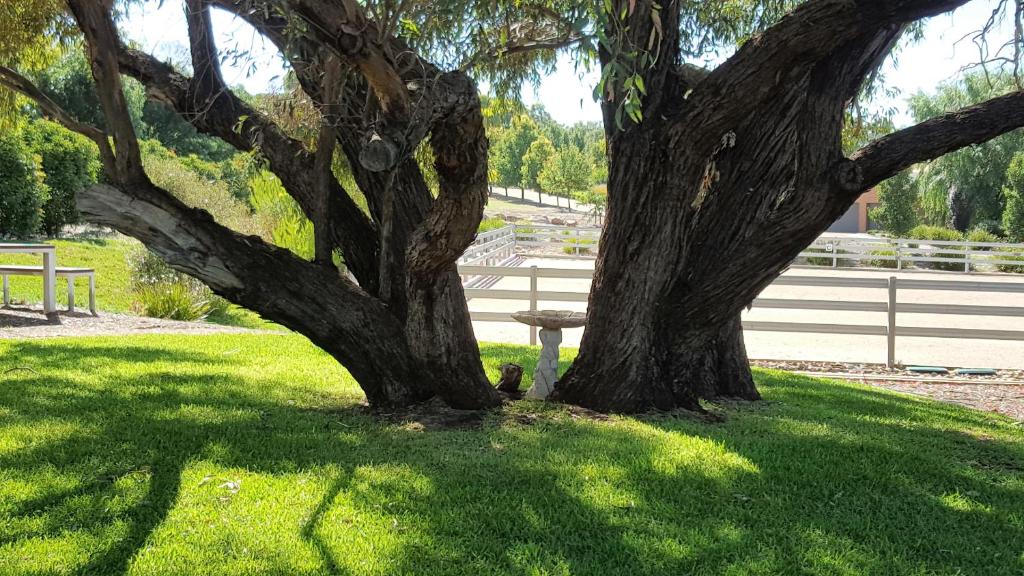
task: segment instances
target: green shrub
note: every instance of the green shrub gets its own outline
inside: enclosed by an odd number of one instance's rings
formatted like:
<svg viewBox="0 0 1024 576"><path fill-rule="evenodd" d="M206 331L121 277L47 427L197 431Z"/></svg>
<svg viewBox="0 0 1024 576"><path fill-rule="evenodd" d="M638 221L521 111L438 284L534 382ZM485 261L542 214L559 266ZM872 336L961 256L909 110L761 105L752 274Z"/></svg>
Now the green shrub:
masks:
<svg viewBox="0 0 1024 576"><path fill-rule="evenodd" d="M478 228L478 233L483 233L502 228L508 225L506 221L500 218L493 218L486 218L481 221Z"/></svg>
<svg viewBox="0 0 1024 576"><path fill-rule="evenodd" d="M1015 242L1024 242L1024 152L1017 152L1012 159L1006 171L1003 192L1006 199L1004 210L1002 216L1002 224L1006 236Z"/></svg>
<svg viewBox="0 0 1024 576"><path fill-rule="evenodd" d="M178 282L170 282L149 285L139 288L136 292L137 299L135 312L141 315L156 318L186 321L194 321L204 319L211 311L209 301L202 299L200 294L194 293L187 284Z"/></svg>
<svg viewBox="0 0 1024 576"><path fill-rule="evenodd" d="M563 253L574 255L578 254L581 255L591 254L594 242L592 239L578 238L567 238L562 242L567 245L562 248Z"/></svg>
<svg viewBox="0 0 1024 576"><path fill-rule="evenodd" d="M897 269L898 264L896 258L896 250L871 250L870 255L878 257L889 257L887 258L880 258L867 260L867 265L871 267Z"/></svg>
<svg viewBox="0 0 1024 576"><path fill-rule="evenodd" d="M833 264L833 257L830 253L822 251L820 256L810 256L801 259L803 264L811 266L826 266L831 267ZM847 267L856 265L858 261L850 259L839 258L836 260L837 266ZM836 248L834 253L838 256L845 254L850 254L851 252L842 249Z"/></svg>
<svg viewBox="0 0 1024 576"><path fill-rule="evenodd" d="M1019 264L997 264L996 267L1000 272L1015 273L1024 273L1024 256L1013 255L1014 250L1007 248L999 248L994 251L993 259L1014 262L1019 262Z"/></svg>
<svg viewBox="0 0 1024 576"><path fill-rule="evenodd" d="M980 220L973 225L972 230L981 230L989 233L999 238L1003 238L1005 234L1004 230L1000 221L988 219Z"/></svg>
<svg viewBox="0 0 1024 576"><path fill-rule="evenodd" d="M46 184L49 190L49 197L42 208L41 230L47 237L58 237L64 226L77 223L79 218L75 203L76 193L95 183L100 167L97 150L94 144L85 137L67 130L55 123L44 120L37 120L28 125L25 134L27 142L34 152L40 156Z"/></svg>
<svg viewBox="0 0 1024 576"><path fill-rule="evenodd" d="M38 157L33 155L17 132L8 130L0 130L0 237L17 238L27 238L36 234L40 225L43 205L48 199L49 195L40 166Z"/></svg>
<svg viewBox="0 0 1024 576"><path fill-rule="evenodd" d="M930 241L959 241L964 239L963 235L955 230L938 226L918 225L909 232L909 238ZM964 264L960 262L919 262L915 264L921 267L939 270L956 271L964 271ZM951 258L962 259L963 255L954 253L936 252L928 252L916 256L930 258ZM910 248L919 248L919 244L910 244ZM962 246L955 249L962 249Z"/></svg>
<svg viewBox="0 0 1024 576"><path fill-rule="evenodd" d="M1000 238L994 234L986 230L979 228L971 229L966 236L966 240L970 242L985 243L995 243L1000 242ZM989 250L989 247L978 247L972 249L981 250Z"/></svg>
<svg viewBox="0 0 1024 576"><path fill-rule="evenodd" d="M939 241L954 241L963 240L963 235L959 232L955 230L939 226L919 225L910 230L907 237L913 239Z"/></svg>
<svg viewBox="0 0 1024 576"><path fill-rule="evenodd" d="M128 259L134 298L133 309L138 314L151 317L187 321L199 320L212 313L222 313L230 306L226 300L216 295L201 281L174 270L155 254L140 246L129 253Z"/></svg>

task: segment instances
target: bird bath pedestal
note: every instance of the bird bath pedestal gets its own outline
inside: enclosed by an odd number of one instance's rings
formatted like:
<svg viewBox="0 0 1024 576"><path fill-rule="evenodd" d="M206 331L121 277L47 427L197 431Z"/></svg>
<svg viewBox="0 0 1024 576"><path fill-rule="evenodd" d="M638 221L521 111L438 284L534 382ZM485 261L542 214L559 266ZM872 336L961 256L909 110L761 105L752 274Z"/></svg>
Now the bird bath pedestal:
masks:
<svg viewBox="0 0 1024 576"><path fill-rule="evenodd" d="M534 376L534 383L525 395L530 398L545 399L551 392L556 382L559 356L559 345L563 339L561 329L583 327L586 322L586 314L578 312L547 310L539 311L523 311L511 314L515 320L522 323L540 328L539 334L542 348Z"/></svg>

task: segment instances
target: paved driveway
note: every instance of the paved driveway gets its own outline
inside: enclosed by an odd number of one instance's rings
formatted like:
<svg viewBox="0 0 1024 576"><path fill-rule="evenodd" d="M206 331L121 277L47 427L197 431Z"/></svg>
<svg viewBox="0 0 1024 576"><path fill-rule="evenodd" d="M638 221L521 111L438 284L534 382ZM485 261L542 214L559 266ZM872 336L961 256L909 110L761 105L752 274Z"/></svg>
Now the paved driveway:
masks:
<svg viewBox="0 0 1024 576"><path fill-rule="evenodd" d="M886 359L885 336L865 336L746 331L746 341L750 358L759 359L818 360L853 362L884 363ZM963 367L1024 368L1024 341L967 340L907 337L898 337L897 342L897 361L906 364L928 364ZM771 309L754 309L743 316L746 320L841 324L886 325L886 313ZM787 275L888 278L891 274L900 278L1023 283L1024 278L1004 275L816 269L801 268L788 271ZM1024 307L1024 294L899 290L899 303L937 303ZM898 326L945 327L1010 330L1024 330L1024 318L941 315L929 314L898 314ZM771 286L761 295L766 298L886 302L885 289L873 289L785 286ZM529 343L529 328L515 323L474 322L478 341ZM471 311L511 312L528 308L528 302L474 297L470 302ZM538 290L587 293L591 281L583 279L543 279L538 279ZM593 269L593 260L531 258L522 263L522 267ZM502 278L490 288L506 290L529 290L529 278ZM538 307L585 311L586 302L542 302ZM578 346L583 329L565 330L563 346Z"/></svg>

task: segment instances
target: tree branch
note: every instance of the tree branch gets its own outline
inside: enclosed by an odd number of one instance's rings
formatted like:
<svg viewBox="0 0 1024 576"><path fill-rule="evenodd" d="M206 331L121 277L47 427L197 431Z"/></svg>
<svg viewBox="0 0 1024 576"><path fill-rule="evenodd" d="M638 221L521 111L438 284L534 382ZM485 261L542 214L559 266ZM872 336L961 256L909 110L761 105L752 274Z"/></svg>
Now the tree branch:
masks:
<svg viewBox="0 0 1024 576"><path fill-rule="evenodd" d="M850 176L840 180L840 185L846 192L855 193L865 190L917 163L929 160L968 146L986 141L1005 133L1024 126L1024 91L1016 91L987 101L939 116L880 138L862 148L851 156L842 172Z"/></svg>
<svg viewBox="0 0 1024 576"><path fill-rule="evenodd" d="M774 98L780 86L805 73L836 50L857 38L889 26L903 24L950 11L964 4L970 0L818 0L801 4L766 31L744 43L736 53L715 69L698 86L686 107L693 116L700 115L712 133L725 133L738 118L744 117L766 100ZM744 98L732 98L734 105L723 107L712 106L730 94L745 94ZM688 114L679 119L679 125L691 130L693 118Z"/></svg>
<svg viewBox="0 0 1024 576"><path fill-rule="evenodd" d="M86 40L86 47L101 106L110 132L113 137L114 163L115 173L107 173L108 177L114 182L148 183L149 179L143 168L140 151L122 85L117 58L119 43L116 28L106 3L83 0L68 0L68 4Z"/></svg>
<svg viewBox="0 0 1024 576"><path fill-rule="evenodd" d="M459 70L465 71L482 64L499 60L500 58L512 55L526 53L539 50L557 50L584 41L587 37L571 33L557 37L519 42L511 41L474 54L458 66Z"/></svg>

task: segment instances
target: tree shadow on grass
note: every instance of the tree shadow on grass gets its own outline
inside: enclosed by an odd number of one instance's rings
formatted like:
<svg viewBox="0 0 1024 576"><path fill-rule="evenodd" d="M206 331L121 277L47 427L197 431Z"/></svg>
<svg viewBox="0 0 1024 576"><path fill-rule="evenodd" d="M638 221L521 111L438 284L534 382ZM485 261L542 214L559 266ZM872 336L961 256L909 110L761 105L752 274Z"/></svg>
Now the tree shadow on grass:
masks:
<svg viewBox="0 0 1024 576"><path fill-rule="evenodd" d="M149 573L231 572L226 553L242 541L255 548L259 534L193 526L193 507L215 514L250 517L259 532L262 516L287 544L303 543L317 567L306 573L587 573L618 574L743 573L956 571L993 574L1014 572L1011 542L1024 542L1024 531L1013 507L1023 498L1022 446L1005 438L976 436L996 421L980 414L865 389L835 386L796 377L761 376L768 403L728 408L726 423L714 425L676 418L586 420L559 408L526 403L487 417L479 430L426 431L406 423L380 423L356 408L324 409L290 404L263 392L268 385L293 385L273 373L260 388L221 370L233 357L140 345L89 347L85 352L20 342L9 350L38 371L8 374L0 390L0 426L24 429L21 448L0 452L0 479L34 485L37 491L0 506L0 522L9 529L0 544L0 569L5 551L36 541L99 533L87 559L72 571L93 574L122 574L134 565ZM260 508L259 483L297 475L304 479L285 483L293 498L311 492L294 517L278 518ZM125 376L107 372L98 385L85 386L55 377L54 366L100 366L104 361L150 367ZM246 471L237 499L220 502L204 496L220 479L195 481L196 467ZM174 534L198 530L204 537L185 565L161 564L180 551L161 552L160 530ZM251 573L299 572L284 559L269 561ZM194 363L185 374L172 371L174 362ZM276 554L302 555L282 544Z"/></svg>

